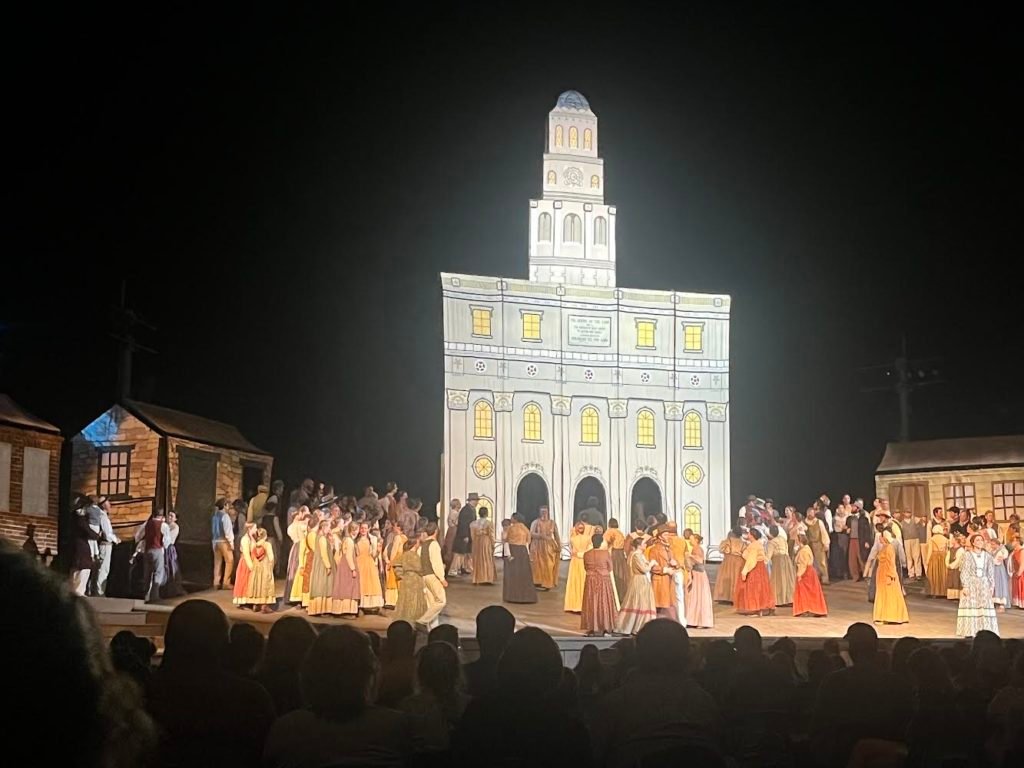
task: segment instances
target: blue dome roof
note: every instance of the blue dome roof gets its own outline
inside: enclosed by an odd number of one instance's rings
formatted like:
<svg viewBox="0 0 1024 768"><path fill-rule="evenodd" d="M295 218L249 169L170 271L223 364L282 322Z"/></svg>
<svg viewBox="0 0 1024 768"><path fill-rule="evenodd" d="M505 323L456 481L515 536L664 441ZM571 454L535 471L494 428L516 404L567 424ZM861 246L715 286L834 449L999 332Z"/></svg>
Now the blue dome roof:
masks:
<svg viewBox="0 0 1024 768"><path fill-rule="evenodd" d="M586 98L576 90L569 90L564 92L559 96L556 104L556 108L568 108L580 110L589 110L589 104Z"/></svg>

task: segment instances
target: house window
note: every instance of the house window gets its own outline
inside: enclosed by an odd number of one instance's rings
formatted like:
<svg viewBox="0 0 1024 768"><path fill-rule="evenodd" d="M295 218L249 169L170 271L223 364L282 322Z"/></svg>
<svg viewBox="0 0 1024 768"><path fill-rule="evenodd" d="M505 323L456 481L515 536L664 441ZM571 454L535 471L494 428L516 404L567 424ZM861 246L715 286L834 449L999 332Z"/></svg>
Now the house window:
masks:
<svg viewBox="0 0 1024 768"><path fill-rule="evenodd" d="M524 440L531 441L542 441L541 411L538 405L530 403L523 408L523 424Z"/></svg>
<svg viewBox="0 0 1024 768"><path fill-rule="evenodd" d="M684 431L683 448L696 449L702 448L702 424L700 415L694 411L688 411L684 417Z"/></svg>
<svg viewBox="0 0 1024 768"><path fill-rule="evenodd" d="M591 175L590 185L592 189L600 189L600 178L596 175Z"/></svg>
<svg viewBox="0 0 1024 768"><path fill-rule="evenodd" d="M637 417L637 445L641 447L655 447L655 420L654 413L648 409L643 409L638 412Z"/></svg>
<svg viewBox="0 0 1024 768"><path fill-rule="evenodd" d="M584 149L588 150L592 149L592 131L589 127L584 130Z"/></svg>
<svg viewBox="0 0 1024 768"><path fill-rule="evenodd" d="M563 224L563 242L582 244L582 223L579 217L575 214L568 214L565 218Z"/></svg>
<svg viewBox="0 0 1024 768"><path fill-rule="evenodd" d="M656 323L652 320L636 320L636 345L639 348L652 349L655 347L655 333Z"/></svg>
<svg viewBox="0 0 1024 768"><path fill-rule="evenodd" d="M992 483L993 510L996 518L1000 520L1007 520L1011 514L1024 515L1024 481Z"/></svg>
<svg viewBox="0 0 1024 768"><path fill-rule="evenodd" d="M550 242L552 238L552 222L551 215L546 212L542 212L539 217L538 222L538 241Z"/></svg>
<svg viewBox="0 0 1024 768"><path fill-rule="evenodd" d="M10 443L0 442L0 512L9 512L10 508L9 504L10 500L10 476L12 452L12 447Z"/></svg>
<svg viewBox="0 0 1024 768"><path fill-rule="evenodd" d="M578 148L579 142L579 138L578 131L577 127L573 126L569 128L569 148Z"/></svg>
<svg viewBox="0 0 1024 768"><path fill-rule="evenodd" d="M555 170L549 170L547 174L547 184L552 186L557 184L557 174Z"/></svg>
<svg viewBox="0 0 1024 768"><path fill-rule="evenodd" d="M101 449L98 457L99 467L97 490L98 494L110 498L129 498L129 487L131 448L121 447L114 447L107 449Z"/></svg>
<svg viewBox="0 0 1024 768"><path fill-rule="evenodd" d="M557 125L555 128L555 147L562 147L564 137L563 126Z"/></svg>
<svg viewBox="0 0 1024 768"><path fill-rule="evenodd" d="M47 516L49 510L49 488L51 455L49 450L32 447L24 447L23 455L22 498L21 513L27 515Z"/></svg>
<svg viewBox="0 0 1024 768"><path fill-rule="evenodd" d="M595 445L599 444L599 418L598 411L593 406L586 406L581 413L581 422L582 444Z"/></svg>
<svg viewBox="0 0 1024 768"><path fill-rule="evenodd" d="M689 504L685 507L684 514L684 529L689 528L695 533L701 533L701 509L695 504Z"/></svg>
<svg viewBox="0 0 1024 768"><path fill-rule="evenodd" d="M948 484L943 486L945 505L948 508L954 505L962 509L975 509L975 487L973 483L962 483L960 484Z"/></svg>
<svg viewBox="0 0 1024 768"><path fill-rule="evenodd" d="M684 323L684 351L691 352L699 352L703 351L703 335L704 325L701 323Z"/></svg>
<svg viewBox="0 0 1024 768"><path fill-rule="evenodd" d="M478 401L474 407L474 437L480 439L493 439L493 410L490 404L485 401Z"/></svg>
<svg viewBox="0 0 1024 768"><path fill-rule="evenodd" d="M607 220L603 217L596 217L594 224L594 239L595 245L603 246L607 246Z"/></svg>
<svg viewBox="0 0 1024 768"><path fill-rule="evenodd" d="M492 337L491 324L492 310L488 308L472 307L472 327L473 325L472 336Z"/></svg>
<svg viewBox="0 0 1024 768"><path fill-rule="evenodd" d="M541 314L534 312L522 312L522 339L525 341L537 341L541 340Z"/></svg>

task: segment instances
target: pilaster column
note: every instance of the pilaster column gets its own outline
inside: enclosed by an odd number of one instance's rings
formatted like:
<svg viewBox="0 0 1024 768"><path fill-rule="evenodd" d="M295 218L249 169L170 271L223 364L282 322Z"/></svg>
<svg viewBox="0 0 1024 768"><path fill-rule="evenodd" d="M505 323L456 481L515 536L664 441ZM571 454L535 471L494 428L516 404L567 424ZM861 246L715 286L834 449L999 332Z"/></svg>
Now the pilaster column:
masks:
<svg viewBox="0 0 1024 768"><path fill-rule="evenodd" d="M723 403L707 403L708 431L708 462L707 473L709 526L708 553L715 552L717 558L717 543L724 539L730 527L730 466L728 417L728 405Z"/></svg>

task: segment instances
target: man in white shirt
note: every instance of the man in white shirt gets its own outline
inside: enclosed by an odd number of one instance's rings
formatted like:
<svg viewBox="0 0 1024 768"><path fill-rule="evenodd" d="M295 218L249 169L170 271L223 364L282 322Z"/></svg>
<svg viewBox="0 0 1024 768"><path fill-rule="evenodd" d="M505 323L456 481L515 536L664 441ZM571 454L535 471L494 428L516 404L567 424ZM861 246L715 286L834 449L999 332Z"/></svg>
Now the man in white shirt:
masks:
<svg viewBox="0 0 1024 768"><path fill-rule="evenodd" d="M231 589L234 570L234 548L235 534L230 516L226 510L227 502L225 498L219 498L216 503L215 509L211 519L211 536L214 562L213 567L213 585L215 589ZM223 576L219 575L223 566Z"/></svg>
<svg viewBox="0 0 1024 768"><path fill-rule="evenodd" d="M100 511L99 517L101 537L99 541L99 557L100 561L96 581L96 592L98 596L104 596L111 564L112 550L115 544L120 543L120 539L113 530L110 518L110 503L106 496L99 498L97 505Z"/></svg>
<svg viewBox="0 0 1024 768"><path fill-rule="evenodd" d="M825 525L827 529L830 533L833 529L833 515L830 506L830 499L824 492L819 498L819 517Z"/></svg>
<svg viewBox="0 0 1024 768"><path fill-rule="evenodd" d="M427 603L427 610L420 619L418 623L425 625L428 631L439 624L438 618L446 604L446 588L448 584L445 578L445 569L441 554L441 549L437 539L438 525L434 522L428 522L424 528L424 540L421 551L424 592Z"/></svg>

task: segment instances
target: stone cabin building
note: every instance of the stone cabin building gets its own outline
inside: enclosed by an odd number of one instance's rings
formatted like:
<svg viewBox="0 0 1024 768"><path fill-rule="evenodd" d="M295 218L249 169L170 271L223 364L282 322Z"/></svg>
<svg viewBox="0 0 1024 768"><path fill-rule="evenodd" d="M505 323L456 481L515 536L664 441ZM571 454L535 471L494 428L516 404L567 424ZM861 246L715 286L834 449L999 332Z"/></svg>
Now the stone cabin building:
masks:
<svg viewBox="0 0 1024 768"><path fill-rule="evenodd" d="M47 547L56 555L58 544L58 518L60 462L63 439L57 427L34 416L23 409L8 396L0 392L0 535L20 547L25 542L27 525L35 525L35 540L41 552Z"/></svg>
<svg viewBox="0 0 1024 768"><path fill-rule="evenodd" d="M216 498L248 498L255 494L259 484L270 484L273 456L250 443L234 426L160 406L127 400L105 411L72 438L71 492L107 496L111 501L114 528L123 528L123 540L157 508L176 511L180 530L177 544L184 577L208 581L212 562L210 517Z"/></svg>

